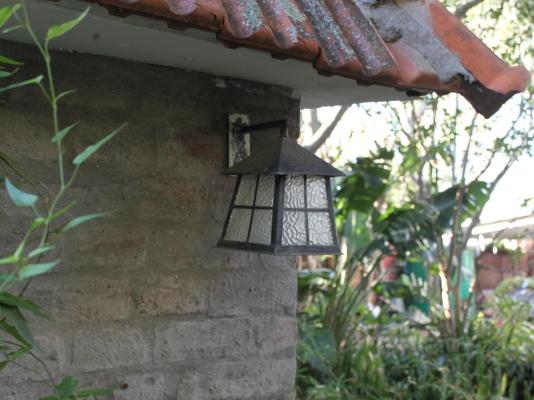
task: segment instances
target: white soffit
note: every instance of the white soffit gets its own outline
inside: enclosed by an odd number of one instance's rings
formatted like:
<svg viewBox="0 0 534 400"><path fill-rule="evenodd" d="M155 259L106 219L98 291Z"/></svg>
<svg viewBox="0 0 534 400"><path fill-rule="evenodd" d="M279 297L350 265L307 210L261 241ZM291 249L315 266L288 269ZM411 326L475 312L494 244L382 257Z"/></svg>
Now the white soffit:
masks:
<svg viewBox="0 0 534 400"><path fill-rule="evenodd" d="M215 34L194 29L179 31L169 29L164 22L137 16L131 16L124 18L110 16L103 7L75 0L63 0L59 2L52 2L44 0L31 0L27 2L32 23L37 34L42 37L49 26L75 18L84 8L91 7L90 12L84 21L75 29L64 36L52 42L53 48L112 57L139 62L203 72L219 76L236 78L289 87L297 91L301 98L303 108L359 103L372 101L403 100L408 98L404 92L381 86L361 86L352 80L336 76L325 77L318 74L311 64L296 60L276 60L268 53L245 48L229 49L215 38ZM23 30L15 30L1 38L27 43L31 42ZM14 3L9 0L5 3Z"/></svg>

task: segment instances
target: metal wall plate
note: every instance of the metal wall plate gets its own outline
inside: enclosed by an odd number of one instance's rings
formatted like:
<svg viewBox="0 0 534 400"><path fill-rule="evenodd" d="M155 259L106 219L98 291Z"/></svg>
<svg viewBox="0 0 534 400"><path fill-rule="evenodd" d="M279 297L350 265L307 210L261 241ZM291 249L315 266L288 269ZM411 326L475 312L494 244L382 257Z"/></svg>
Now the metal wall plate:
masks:
<svg viewBox="0 0 534 400"><path fill-rule="evenodd" d="M230 167L251 155L251 145L250 134L235 134L234 129L236 125L248 125L250 122L248 116L243 114L229 114L228 124L229 128L228 135L228 153L229 167Z"/></svg>

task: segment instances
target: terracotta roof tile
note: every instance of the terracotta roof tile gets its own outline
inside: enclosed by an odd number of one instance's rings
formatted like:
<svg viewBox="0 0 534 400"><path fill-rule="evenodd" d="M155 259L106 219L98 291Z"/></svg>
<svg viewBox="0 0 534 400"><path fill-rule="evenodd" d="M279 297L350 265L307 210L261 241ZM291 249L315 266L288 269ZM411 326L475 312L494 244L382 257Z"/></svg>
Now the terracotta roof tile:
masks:
<svg viewBox="0 0 534 400"><path fill-rule="evenodd" d="M436 0L400 0L396 1L362 0L98 0L98 3L109 8L116 14L134 13L167 20L170 27L192 27L216 32L218 38L229 47L244 46L270 52L276 57L292 57L312 63L320 73L341 75L356 80L362 84L376 84L396 87L400 90L448 92L461 93L483 116L490 117L513 95L524 90L530 82L530 73L523 67L510 67L492 52L453 15Z"/></svg>

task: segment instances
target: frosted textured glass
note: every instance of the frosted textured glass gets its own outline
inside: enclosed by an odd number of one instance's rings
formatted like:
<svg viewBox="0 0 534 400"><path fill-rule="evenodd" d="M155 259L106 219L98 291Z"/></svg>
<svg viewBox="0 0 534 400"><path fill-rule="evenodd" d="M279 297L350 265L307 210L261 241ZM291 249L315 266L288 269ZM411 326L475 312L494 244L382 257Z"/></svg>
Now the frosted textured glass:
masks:
<svg viewBox="0 0 534 400"><path fill-rule="evenodd" d="M291 175L286 177L285 190L285 208L304 208L304 177L299 175Z"/></svg>
<svg viewBox="0 0 534 400"><path fill-rule="evenodd" d="M307 208L328 208L325 177L315 176L309 176L307 179Z"/></svg>
<svg viewBox="0 0 534 400"><path fill-rule="evenodd" d="M308 217L309 237L310 245L316 245L329 246L333 245L333 239L331 225L329 215L327 212L309 212Z"/></svg>
<svg viewBox="0 0 534 400"><path fill-rule="evenodd" d="M234 208L231 215L230 220L225 238L225 240L231 241L246 242L247 240L248 233L252 210L248 209L242 209Z"/></svg>
<svg viewBox="0 0 534 400"><path fill-rule="evenodd" d="M283 222L282 245L306 245L305 215L305 213L298 211L285 211L283 217Z"/></svg>
<svg viewBox="0 0 534 400"><path fill-rule="evenodd" d="M259 181L257 194L256 201L256 206L272 207L273 205L274 192L275 178L274 176L262 175L264 176L260 176Z"/></svg>
<svg viewBox="0 0 534 400"><path fill-rule="evenodd" d="M253 215L251 232L249 240L250 243L263 244L271 244L271 236L272 214L272 210L259 210L255 209Z"/></svg>
<svg viewBox="0 0 534 400"><path fill-rule="evenodd" d="M237 205L252 206L256 185L256 175L243 175L241 179L239 188L235 203Z"/></svg>

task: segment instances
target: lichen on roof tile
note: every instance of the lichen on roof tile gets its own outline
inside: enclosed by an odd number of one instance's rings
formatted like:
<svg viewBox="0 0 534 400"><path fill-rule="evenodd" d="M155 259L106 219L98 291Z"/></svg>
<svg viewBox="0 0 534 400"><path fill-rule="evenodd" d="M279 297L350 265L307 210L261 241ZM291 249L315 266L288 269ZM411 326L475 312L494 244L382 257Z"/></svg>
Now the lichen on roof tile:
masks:
<svg viewBox="0 0 534 400"><path fill-rule="evenodd" d="M454 91L463 95L486 117L490 116L510 97L526 88L530 80L530 73L523 67L510 67L495 55L437 0L98 0L99 4L150 17L164 18L202 29L213 29L225 43L234 46L242 45L277 54L291 56L314 64L321 73L336 74L352 78L364 83L392 86L402 90L425 92L434 90L443 93Z"/></svg>

